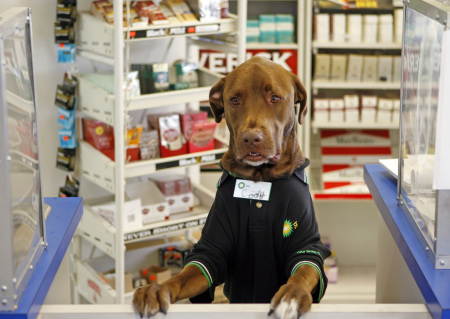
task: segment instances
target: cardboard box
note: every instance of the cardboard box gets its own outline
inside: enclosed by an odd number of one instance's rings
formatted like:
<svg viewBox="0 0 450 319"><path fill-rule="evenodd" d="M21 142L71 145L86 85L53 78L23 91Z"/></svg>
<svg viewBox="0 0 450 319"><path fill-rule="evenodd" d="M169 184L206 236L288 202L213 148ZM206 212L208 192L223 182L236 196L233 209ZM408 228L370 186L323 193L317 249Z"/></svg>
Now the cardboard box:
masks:
<svg viewBox="0 0 450 319"><path fill-rule="evenodd" d="M344 122L344 100L342 99L329 99L330 111L329 118L330 116L330 122Z"/></svg>
<svg viewBox="0 0 450 319"><path fill-rule="evenodd" d="M368 43L376 43L378 39L378 15L366 14L367 15L363 15L363 22L364 26L363 33L363 42Z"/></svg>
<svg viewBox="0 0 450 319"><path fill-rule="evenodd" d="M204 122L198 122L194 123L192 133L187 143L188 145L188 152L191 153L206 151L214 149L214 135L217 123L213 121L206 121Z"/></svg>
<svg viewBox="0 0 450 319"><path fill-rule="evenodd" d="M315 57L315 63L314 80L328 80L330 76L331 68L331 55L327 54L316 54Z"/></svg>
<svg viewBox="0 0 450 319"><path fill-rule="evenodd" d="M330 15L324 13L314 14L315 20L315 31L316 41L321 42L329 42L330 40Z"/></svg>
<svg viewBox="0 0 450 319"><path fill-rule="evenodd" d="M247 43L258 43L260 38L259 20L247 20L246 35L246 39Z"/></svg>
<svg viewBox="0 0 450 319"><path fill-rule="evenodd" d="M264 14L259 16L260 39L260 42L267 43L275 43L276 41L276 20L275 15Z"/></svg>
<svg viewBox="0 0 450 319"><path fill-rule="evenodd" d="M392 71L393 61L392 56L387 55L383 55L378 57L378 80L380 81L387 82L391 82L392 80Z"/></svg>
<svg viewBox="0 0 450 319"><path fill-rule="evenodd" d="M347 38L348 42L358 43L362 42L362 41L363 19L361 14L349 14L347 17Z"/></svg>
<svg viewBox="0 0 450 319"><path fill-rule="evenodd" d="M346 42L346 37L347 19L346 14L332 14L331 17L332 40L334 42L336 42L341 43Z"/></svg>
<svg viewBox="0 0 450 319"><path fill-rule="evenodd" d="M294 41L294 28L295 28L293 15L289 14L276 14L275 17L276 39L276 43L293 43Z"/></svg>
<svg viewBox="0 0 450 319"><path fill-rule="evenodd" d="M345 81L347 68L347 55L341 54L334 54L332 55L331 56L331 71L330 80L333 81Z"/></svg>
<svg viewBox="0 0 450 319"><path fill-rule="evenodd" d="M400 115L401 103L400 99L394 99L393 102L393 110L392 123L400 124Z"/></svg>
<svg viewBox="0 0 450 319"><path fill-rule="evenodd" d="M156 266L151 266L146 269L142 270L141 271L141 275L149 281L150 283L155 282L159 284L161 284L172 277L170 269L164 267Z"/></svg>
<svg viewBox="0 0 450 319"><path fill-rule="evenodd" d="M114 289L115 289L115 280L116 276L115 274L115 270L111 270L107 272L99 273L102 279ZM130 292L134 290L132 278L131 274L125 271L124 282L125 280L125 286L124 288L126 293Z"/></svg>
<svg viewBox="0 0 450 319"><path fill-rule="evenodd" d="M357 95L344 95L345 115L345 122L352 123L356 123L360 121L360 111L359 96Z"/></svg>
<svg viewBox="0 0 450 319"><path fill-rule="evenodd" d="M393 36L394 28L393 15L391 14L383 14L379 16L379 42L386 43L392 43L394 40Z"/></svg>
<svg viewBox="0 0 450 319"><path fill-rule="evenodd" d="M373 82L378 81L378 57L374 56L364 55L364 60L362 80L366 82Z"/></svg>
<svg viewBox="0 0 450 319"><path fill-rule="evenodd" d="M142 205L140 197L135 199L126 201L124 203L122 215L124 220L122 222L126 231L129 230L139 228L143 226L141 210L142 212ZM114 202L109 202L103 204L92 206L92 209L108 221L114 226L116 225L115 219L116 203Z"/></svg>
<svg viewBox="0 0 450 319"><path fill-rule="evenodd" d="M403 17L403 9L395 9L394 12L394 42L398 43L402 43Z"/></svg>
<svg viewBox="0 0 450 319"><path fill-rule="evenodd" d="M134 199L141 199L142 207L141 212L142 224L147 224L158 221L161 221L169 218L170 213L169 206L164 196L154 182L150 181L143 182L126 184L125 189L125 193L127 200Z"/></svg>
<svg viewBox="0 0 450 319"><path fill-rule="evenodd" d="M194 198L193 194L191 190L190 178L184 175L174 174L154 174L149 178L154 181L165 198L169 208L170 214L189 211L193 210L194 202Z"/></svg>
<svg viewBox="0 0 450 319"><path fill-rule="evenodd" d="M391 123L392 121L393 104L393 100L391 99L379 98L378 101L377 122L380 123Z"/></svg>
<svg viewBox="0 0 450 319"><path fill-rule="evenodd" d="M347 81L354 81L358 82L361 81L363 64L363 56L361 55L350 54L348 57L347 76Z"/></svg>
<svg viewBox="0 0 450 319"><path fill-rule="evenodd" d="M400 56L394 56L393 59L393 74L392 81L395 82L401 82L402 76L402 57Z"/></svg>
<svg viewBox="0 0 450 319"><path fill-rule="evenodd" d="M170 23L169 21L164 15L157 4L150 0L140 0L142 1L137 1L134 6L135 9L139 16L144 17L148 17L149 20L152 24L157 25L166 25Z"/></svg>
<svg viewBox="0 0 450 319"><path fill-rule="evenodd" d="M361 99L361 122L366 123L375 123L376 119L376 113L378 102L378 97L376 96L362 96Z"/></svg>
<svg viewBox="0 0 450 319"><path fill-rule="evenodd" d="M314 104L313 108L314 114L314 121L319 122L328 122L329 120L329 99L325 98L314 98Z"/></svg>

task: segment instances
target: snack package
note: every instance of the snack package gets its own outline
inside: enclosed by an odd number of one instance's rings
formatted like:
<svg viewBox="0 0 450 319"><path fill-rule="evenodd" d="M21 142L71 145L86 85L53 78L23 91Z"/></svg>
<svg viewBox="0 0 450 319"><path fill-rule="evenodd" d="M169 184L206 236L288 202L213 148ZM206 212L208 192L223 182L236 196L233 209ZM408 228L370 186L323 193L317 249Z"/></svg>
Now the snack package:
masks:
<svg viewBox="0 0 450 319"><path fill-rule="evenodd" d="M187 147L186 142L181 132L180 119L179 114L173 114L171 115L149 115L148 119L149 127L157 129L159 133L160 145L160 149L161 157L167 157L185 154L187 154Z"/></svg>

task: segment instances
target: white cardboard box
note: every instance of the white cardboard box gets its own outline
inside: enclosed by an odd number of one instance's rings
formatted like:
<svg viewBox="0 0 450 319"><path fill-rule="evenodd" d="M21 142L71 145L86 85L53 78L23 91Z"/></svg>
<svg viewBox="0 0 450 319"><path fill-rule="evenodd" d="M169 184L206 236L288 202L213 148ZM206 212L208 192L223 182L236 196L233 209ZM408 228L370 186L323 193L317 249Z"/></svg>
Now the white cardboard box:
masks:
<svg viewBox="0 0 450 319"><path fill-rule="evenodd" d="M363 56L361 55L351 54L348 56L347 77L347 81L361 81L362 72L363 64Z"/></svg>
<svg viewBox="0 0 450 319"><path fill-rule="evenodd" d="M347 21L346 14L334 14L331 16L332 22L332 41L335 42L341 43L346 42L346 27Z"/></svg>
<svg viewBox="0 0 450 319"><path fill-rule="evenodd" d="M394 28L393 15L391 14L383 14L379 16L379 42L386 43L392 43L394 38L393 39Z"/></svg>
<svg viewBox="0 0 450 319"><path fill-rule="evenodd" d="M359 96L357 95L344 95L345 115L345 121L351 123L356 123L360 121L360 110Z"/></svg>
<svg viewBox="0 0 450 319"><path fill-rule="evenodd" d="M346 76L347 64L347 55L341 54L335 54L331 55L331 71L330 80L333 81L345 81Z"/></svg>
<svg viewBox="0 0 450 319"><path fill-rule="evenodd" d="M361 99L361 122L366 123L375 123L376 119L376 112L378 103L378 99L377 96L362 96Z"/></svg>
<svg viewBox="0 0 450 319"><path fill-rule="evenodd" d="M374 82L378 80L378 57L374 56L365 55L364 58L364 62L362 80L366 82Z"/></svg>
<svg viewBox="0 0 450 319"><path fill-rule="evenodd" d="M361 14L349 14L347 18L347 30L348 42L362 42L363 19Z"/></svg>
<svg viewBox="0 0 450 319"><path fill-rule="evenodd" d="M392 119L393 105L393 100L391 99L380 98L379 97L378 102L377 123L391 123Z"/></svg>
<svg viewBox="0 0 450 319"><path fill-rule="evenodd" d="M129 199L133 199L140 198L142 202L142 224L146 224L167 219L170 215L169 206L164 196L153 181L146 181L144 182L126 184L125 191L126 195Z"/></svg>
<svg viewBox="0 0 450 319"><path fill-rule="evenodd" d="M392 74L393 60L392 56L388 55L378 56L378 80L380 81L387 82L391 82L392 80Z"/></svg>
<svg viewBox="0 0 450 319"><path fill-rule="evenodd" d="M378 15L367 14L363 16L364 29L363 30L363 42L368 43L376 43L378 39Z"/></svg>
<svg viewBox="0 0 450 319"><path fill-rule="evenodd" d="M328 80L330 76L331 64L331 56L328 54L316 54L315 59L315 66L314 79L317 80Z"/></svg>
<svg viewBox="0 0 450 319"><path fill-rule="evenodd" d="M124 230L134 229L142 226L142 221L141 212L142 206L140 198L132 200L126 201L125 200L123 208L124 210L123 215L124 221L123 219ZM93 206L92 205L92 209L100 214L104 218L110 222L115 227L115 216L116 206L115 202L108 202L106 203Z"/></svg>
<svg viewBox="0 0 450 319"><path fill-rule="evenodd" d="M342 99L329 99L330 107L330 115L329 113L330 118L330 122L340 122L338 123L344 122L344 100Z"/></svg>
<svg viewBox="0 0 450 319"><path fill-rule="evenodd" d="M315 15L316 23L316 40L319 42L329 42L330 40L330 15L328 14L320 13Z"/></svg>
<svg viewBox="0 0 450 319"><path fill-rule="evenodd" d="M314 98L314 120L317 122L328 122L329 120L329 99L325 98Z"/></svg>

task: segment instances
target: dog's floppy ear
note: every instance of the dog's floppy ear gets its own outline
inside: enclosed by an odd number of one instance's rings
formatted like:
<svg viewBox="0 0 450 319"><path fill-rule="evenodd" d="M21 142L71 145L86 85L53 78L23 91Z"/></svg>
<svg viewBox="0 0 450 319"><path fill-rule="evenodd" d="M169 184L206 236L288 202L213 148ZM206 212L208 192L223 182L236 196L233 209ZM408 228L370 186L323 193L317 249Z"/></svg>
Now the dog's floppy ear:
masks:
<svg viewBox="0 0 450 319"><path fill-rule="evenodd" d="M299 115L299 116L298 120L300 124L303 124L305 116L306 116L307 112L307 105L306 107L307 96L306 91L299 79L296 75L292 74L295 90L295 104L300 104Z"/></svg>
<svg viewBox="0 0 450 319"><path fill-rule="evenodd" d="M221 78L211 89L209 94L209 98L210 106L216 122L220 123L222 119L224 111L223 98L223 91L225 82L225 78Z"/></svg>

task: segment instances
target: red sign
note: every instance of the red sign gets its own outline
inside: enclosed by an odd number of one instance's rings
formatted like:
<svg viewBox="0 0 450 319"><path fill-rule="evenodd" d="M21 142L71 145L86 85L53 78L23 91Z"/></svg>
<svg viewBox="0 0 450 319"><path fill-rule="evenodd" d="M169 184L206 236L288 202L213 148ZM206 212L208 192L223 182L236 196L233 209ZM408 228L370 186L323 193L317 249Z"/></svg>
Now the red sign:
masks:
<svg viewBox="0 0 450 319"><path fill-rule="evenodd" d="M220 52L211 50L200 50L199 66L207 68L213 72L226 74L232 71L237 65L237 54ZM248 49L246 59L248 59L256 55L265 57L281 65L295 74L297 74L297 50L289 49L272 50L260 49Z"/></svg>

